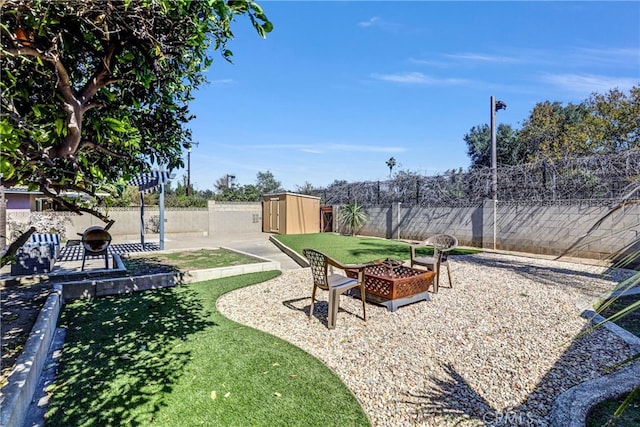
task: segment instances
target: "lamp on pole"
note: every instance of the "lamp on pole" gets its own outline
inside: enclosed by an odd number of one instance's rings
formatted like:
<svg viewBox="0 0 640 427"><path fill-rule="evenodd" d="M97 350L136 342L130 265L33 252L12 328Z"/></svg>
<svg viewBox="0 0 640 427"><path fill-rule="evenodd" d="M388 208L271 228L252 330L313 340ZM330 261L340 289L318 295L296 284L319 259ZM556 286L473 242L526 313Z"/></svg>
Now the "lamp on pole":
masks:
<svg viewBox="0 0 640 427"><path fill-rule="evenodd" d="M496 101L493 95L490 99L491 103L491 165L492 181L493 216L493 249L496 250L497 232L497 153L496 130L496 112L502 109L506 109L507 105L502 101Z"/></svg>
<svg viewBox="0 0 640 427"><path fill-rule="evenodd" d="M188 143L187 152L187 182L186 193L187 197L190 196L191 192L190 185L190 158L191 150L193 145L197 146L200 144L197 142L190 142Z"/></svg>
<svg viewBox="0 0 640 427"><path fill-rule="evenodd" d="M234 175L226 174L225 176L225 180L226 188L229 189L230 189L230 181L236 178L236 176Z"/></svg>

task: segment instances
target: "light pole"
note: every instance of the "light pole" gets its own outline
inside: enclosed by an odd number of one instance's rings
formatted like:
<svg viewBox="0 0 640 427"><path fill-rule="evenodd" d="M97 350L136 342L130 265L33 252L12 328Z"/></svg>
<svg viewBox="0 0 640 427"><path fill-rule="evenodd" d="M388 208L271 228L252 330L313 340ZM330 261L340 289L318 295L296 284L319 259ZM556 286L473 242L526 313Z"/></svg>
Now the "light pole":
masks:
<svg viewBox="0 0 640 427"><path fill-rule="evenodd" d="M230 189L230 181L236 178L235 175L226 174L225 178L226 188L229 189Z"/></svg>
<svg viewBox="0 0 640 427"><path fill-rule="evenodd" d="M189 143L187 150L187 182L186 193L187 197L189 197L191 193L190 184L190 158L191 150L193 145L197 146L200 144L197 142L189 142L188 145Z"/></svg>
<svg viewBox="0 0 640 427"><path fill-rule="evenodd" d="M491 161L492 183L493 214L493 249L496 250L497 232L497 153L496 130L496 112L501 109L506 109L507 105L502 101L496 101L494 96L491 96L490 100L491 104Z"/></svg>

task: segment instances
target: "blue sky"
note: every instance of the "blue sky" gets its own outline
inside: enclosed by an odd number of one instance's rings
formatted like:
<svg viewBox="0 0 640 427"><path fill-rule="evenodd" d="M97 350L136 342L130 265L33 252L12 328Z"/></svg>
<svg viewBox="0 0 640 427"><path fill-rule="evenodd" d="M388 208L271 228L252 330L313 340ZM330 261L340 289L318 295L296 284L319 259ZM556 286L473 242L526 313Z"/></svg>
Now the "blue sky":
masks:
<svg viewBox="0 0 640 427"><path fill-rule="evenodd" d="M490 123L490 96L505 102L509 108L497 112L497 121L519 129L537 102L582 103L592 92L605 93L616 87L626 92L640 80L640 2L551 2L314 1L259 1L275 30L262 40L244 18L236 21L233 29L235 36L228 46L234 53L233 65L227 63L216 53L207 77L210 83L200 88L190 108L197 117L189 125L198 144L191 153L191 182L197 190L213 189L215 181L226 174L235 175L238 185L255 184L257 172L271 171L289 192L308 181L315 186L326 186L335 180L360 181L389 179L388 159L394 157L398 163L394 171L405 170L434 176L450 169L467 168L470 163L463 137L474 126ZM187 171L177 171L178 178Z"/></svg>

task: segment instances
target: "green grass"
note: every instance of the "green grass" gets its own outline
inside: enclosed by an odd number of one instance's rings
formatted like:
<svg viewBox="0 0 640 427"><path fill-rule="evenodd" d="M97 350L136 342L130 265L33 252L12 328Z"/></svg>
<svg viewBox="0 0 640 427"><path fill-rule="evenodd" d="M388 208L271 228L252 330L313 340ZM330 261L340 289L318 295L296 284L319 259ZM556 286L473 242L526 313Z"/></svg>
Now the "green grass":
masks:
<svg viewBox="0 0 640 427"><path fill-rule="evenodd" d="M150 254L135 256L124 257L123 262L128 269L141 264L154 265L166 265L171 266L183 271L213 268L254 263L265 262L263 260L245 255L237 252L224 249L202 249L198 250L185 250L177 252Z"/></svg>
<svg viewBox="0 0 640 427"><path fill-rule="evenodd" d="M608 318L614 314L631 305L640 301L640 294L632 295L618 297L616 298L600 313L603 317ZM614 323L635 335L640 337L640 309L636 309L613 321Z"/></svg>
<svg viewBox="0 0 640 427"><path fill-rule="evenodd" d="M620 405L625 399L626 395L613 399L607 400L595 406L588 415L587 420L586 427L635 427L640 425L640 394L638 392L618 418L613 418L613 415Z"/></svg>
<svg viewBox="0 0 640 427"><path fill-rule="evenodd" d="M388 258L406 260L410 259L409 244L399 241L357 236L346 236L334 233L317 233L313 234L281 235L273 236L278 240L301 255L304 248L312 248L320 251L344 263L359 263ZM463 254L471 254L480 252L479 250L455 248L450 255ZM418 249L418 254L432 254L432 250L426 247Z"/></svg>
<svg viewBox="0 0 640 427"><path fill-rule="evenodd" d="M48 426L143 426L150 425L173 426L271 426L294 425L325 426L354 426L369 425L367 418L354 397L337 376L318 360L301 350L277 338L226 319L215 308L216 299L226 292L273 278L280 273L266 272L221 279L123 296L76 302L64 307L60 323L67 331L62 360L55 384L48 389L52 396L46 422Z"/></svg>

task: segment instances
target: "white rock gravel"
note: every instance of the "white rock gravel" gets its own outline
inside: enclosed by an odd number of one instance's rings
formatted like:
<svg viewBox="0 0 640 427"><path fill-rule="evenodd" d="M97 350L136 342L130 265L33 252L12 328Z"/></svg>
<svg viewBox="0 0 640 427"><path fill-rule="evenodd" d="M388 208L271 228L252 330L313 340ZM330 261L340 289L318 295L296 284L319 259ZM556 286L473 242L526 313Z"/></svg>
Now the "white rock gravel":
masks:
<svg viewBox="0 0 640 427"><path fill-rule="evenodd" d="M361 301L347 296L341 297L336 329L327 329L327 293L320 291L312 320L308 319L312 283L309 269L292 270L273 280L229 293L218 299L217 309L231 319L285 339L316 357L332 369L353 392L374 426L442 426L501 425L546 426L548 414L556 396L578 383L603 375L607 367L631 355L626 344L611 332L599 329L577 340L573 338L589 324L580 316L581 310L612 289L625 275L624 270L606 274L603 267L515 256L484 253L450 258L455 287L448 289L446 276L442 277L440 293L431 295L431 301L412 304L391 312L381 306L367 304L368 321L362 321Z"/></svg>

